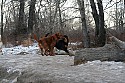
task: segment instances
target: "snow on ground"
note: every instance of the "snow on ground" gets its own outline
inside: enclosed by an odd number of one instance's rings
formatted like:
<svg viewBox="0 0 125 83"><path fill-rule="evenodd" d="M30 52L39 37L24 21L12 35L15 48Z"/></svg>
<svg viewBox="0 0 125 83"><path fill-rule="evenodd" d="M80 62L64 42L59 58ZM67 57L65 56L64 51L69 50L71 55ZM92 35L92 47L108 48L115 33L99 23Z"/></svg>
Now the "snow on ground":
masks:
<svg viewBox="0 0 125 83"><path fill-rule="evenodd" d="M40 55L40 50L37 43L35 43L31 46L27 47L23 47L22 45L9 48L2 48L2 54L5 55L10 54L14 55L23 54L38 54L39 53ZM64 51L60 50L58 50L56 49L55 53L59 54L63 53L61 54L66 54Z"/></svg>
<svg viewBox="0 0 125 83"><path fill-rule="evenodd" d="M55 79L60 81L61 80L63 79L63 81L61 82L56 82L59 83L125 83L125 78L124 80L125 74L125 63L121 62L116 62L112 61L108 62L109 61L102 62L98 60L94 61L89 61L85 64L83 64L75 66L70 66L74 64L73 63L74 57L71 57L67 55L46 56L43 56L36 54L39 48L38 49L37 44L33 44L35 45L27 47L18 46L10 48L2 48L2 54L4 54L0 56L0 66L1 64L3 68L4 67L8 68L7 71L7 72L16 71L21 71L28 68L29 69L42 75L43 74L47 75L51 77L51 76ZM21 53L21 52L25 52L29 54L23 55L17 55ZM65 82L62 82L64 81L65 79ZM13 56L14 55L16 56Z"/></svg>
<svg viewBox="0 0 125 83"><path fill-rule="evenodd" d="M22 45L9 48L2 48L2 54L4 55L11 54L15 55L19 54L23 52L24 53L32 54L36 54L39 49L38 45L36 44L38 43L35 43L31 46L27 47L23 47Z"/></svg>

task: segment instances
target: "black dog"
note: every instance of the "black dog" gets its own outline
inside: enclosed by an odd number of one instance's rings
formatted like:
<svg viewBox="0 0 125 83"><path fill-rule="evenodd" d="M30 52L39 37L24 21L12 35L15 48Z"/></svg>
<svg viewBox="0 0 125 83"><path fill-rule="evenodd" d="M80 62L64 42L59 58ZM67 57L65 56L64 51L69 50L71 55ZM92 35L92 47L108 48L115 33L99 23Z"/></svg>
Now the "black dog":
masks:
<svg viewBox="0 0 125 83"><path fill-rule="evenodd" d="M69 54L69 52L67 48L68 46L69 40L67 35L64 35L64 38L58 40L56 43L55 47L60 50L62 50Z"/></svg>
<svg viewBox="0 0 125 83"><path fill-rule="evenodd" d="M63 38L62 38L57 41L55 46L58 50L62 50L69 54L69 52L67 48L68 48L68 46L69 40L67 35L64 35ZM50 34L48 33L44 36L46 37Z"/></svg>

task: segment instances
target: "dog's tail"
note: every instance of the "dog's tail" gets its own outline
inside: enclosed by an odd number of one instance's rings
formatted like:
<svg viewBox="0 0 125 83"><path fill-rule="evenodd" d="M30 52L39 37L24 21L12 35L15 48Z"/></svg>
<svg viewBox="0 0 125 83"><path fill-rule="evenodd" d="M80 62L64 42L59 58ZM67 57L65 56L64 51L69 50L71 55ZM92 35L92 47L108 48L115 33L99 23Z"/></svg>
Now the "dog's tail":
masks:
<svg viewBox="0 0 125 83"><path fill-rule="evenodd" d="M34 35L34 39L38 42L39 41L35 33Z"/></svg>

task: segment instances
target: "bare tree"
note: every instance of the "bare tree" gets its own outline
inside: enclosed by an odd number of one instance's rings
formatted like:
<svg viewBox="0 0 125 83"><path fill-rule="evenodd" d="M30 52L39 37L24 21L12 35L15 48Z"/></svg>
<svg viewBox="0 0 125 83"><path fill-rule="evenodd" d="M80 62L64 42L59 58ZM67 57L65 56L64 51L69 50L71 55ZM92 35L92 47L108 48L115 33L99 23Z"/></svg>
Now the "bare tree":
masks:
<svg viewBox="0 0 125 83"><path fill-rule="evenodd" d="M90 2L92 10L92 14L95 22L95 27L96 25L95 30L95 41L97 46L104 46L105 44L106 38L106 34L105 36L106 32L104 26L104 15L102 1L101 0L97 0L98 9L99 11L99 15L97 12L96 6L94 2L94 0L90 0Z"/></svg>
<svg viewBox="0 0 125 83"><path fill-rule="evenodd" d="M32 34L33 30L33 28L35 21L34 23L35 19L35 6L36 0L31 0L30 4L28 5L30 5L29 9L29 13L28 24L28 33L31 34Z"/></svg>
<svg viewBox="0 0 125 83"><path fill-rule="evenodd" d="M19 13L19 17L17 29L18 33L17 31L18 35L20 33L21 34L25 34L27 30L24 24L25 24L24 21L24 17L25 13L24 12L24 8L25 2L24 1L26 0L19 0L20 4Z"/></svg>
<svg viewBox="0 0 125 83"><path fill-rule="evenodd" d="M91 7L92 11L92 13L95 23L95 35L96 39L99 33L99 19L98 14L96 8L96 4L95 6L94 0L90 0Z"/></svg>
<svg viewBox="0 0 125 83"><path fill-rule="evenodd" d="M125 15L125 0L123 1L124 3L124 13ZM125 17L124 15L123 16Z"/></svg>
<svg viewBox="0 0 125 83"><path fill-rule="evenodd" d="M77 0L77 4L78 2L80 12L82 24L83 33L84 39L84 47L90 47L90 41L87 29L86 21L85 12L84 4L84 0Z"/></svg>
<svg viewBox="0 0 125 83"><path fill-rule="evenodd" d="M1 5L1 40L3 43L3 0L2 0Z"/></svg>
<svg viewBox="0 0 125 83"><path fill-rule="evenodd" d="M59 22L61 32L60 30L60 32L64 33L63 30L62 18L61 14L60 5L60 0L58 0L56 4L57 4L57 6L59 13Z"/></svg>
<svg viewBox="0 0 125 83"><path fill-rule="evenodd" d="M116 14L115 13L116 17L116 29L118 29L118 12L117 14L118 10L117 9L118 5L116 2L116 12L115 10ZM117 0L115 1L117 2Z"/></svg>
<svg viewBox="0 0 125 83"><path fill-rule="evenodd" d="M98 7L99 13L99 32L97 44L100 46L104 46L105 45L106 37L106 32L104 26L104 14L103 9L102 0L97 0Z"/></svg>

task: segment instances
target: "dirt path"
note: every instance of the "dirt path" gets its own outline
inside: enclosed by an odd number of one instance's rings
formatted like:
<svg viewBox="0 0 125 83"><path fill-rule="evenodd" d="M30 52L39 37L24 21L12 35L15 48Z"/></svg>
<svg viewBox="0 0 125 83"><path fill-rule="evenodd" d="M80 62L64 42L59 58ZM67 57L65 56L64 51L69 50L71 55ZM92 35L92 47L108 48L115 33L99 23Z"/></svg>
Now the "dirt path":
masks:
<svg viewBox="0 0 125 83"><path fill-rule="evenodd" d="M76 66L70 66L74 64L73 63L74 57L70 57L66 55L59 55L52 57L54 56L49 56L31 55L0 55L0 83L125 83L125 78L124 80L125 74L125 63L119 62L102 62L98 61L88 62L88 63Z"/></svg>

